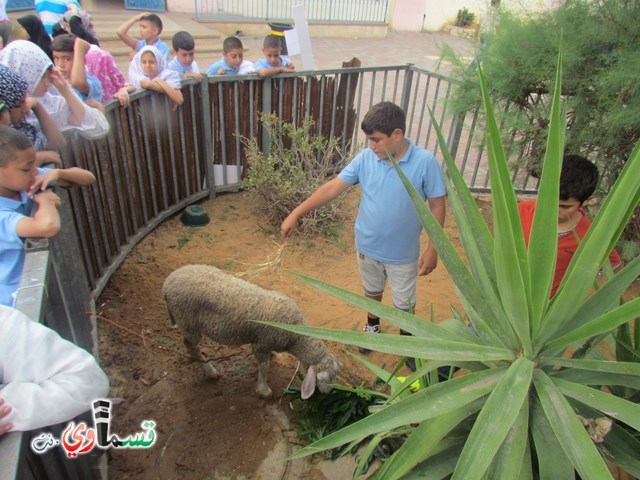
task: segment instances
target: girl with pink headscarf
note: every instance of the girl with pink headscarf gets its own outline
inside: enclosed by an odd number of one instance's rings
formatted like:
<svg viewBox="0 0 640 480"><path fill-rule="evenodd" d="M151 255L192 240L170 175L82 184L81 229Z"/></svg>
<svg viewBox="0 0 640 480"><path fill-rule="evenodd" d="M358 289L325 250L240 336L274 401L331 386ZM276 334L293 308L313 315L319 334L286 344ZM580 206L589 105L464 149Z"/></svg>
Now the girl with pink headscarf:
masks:
<svg viewBox="0 0 640 480"><path fill-rule="evenodd" d="M99 48L95 45L91 45L90 49L85 56L85 63L90 75L96 77L100 82L103 88L103 93L102 102L106 103L114 98L119 90L125 87L126 81L124 76L116 64L112 55L108 52Z"/></svg>

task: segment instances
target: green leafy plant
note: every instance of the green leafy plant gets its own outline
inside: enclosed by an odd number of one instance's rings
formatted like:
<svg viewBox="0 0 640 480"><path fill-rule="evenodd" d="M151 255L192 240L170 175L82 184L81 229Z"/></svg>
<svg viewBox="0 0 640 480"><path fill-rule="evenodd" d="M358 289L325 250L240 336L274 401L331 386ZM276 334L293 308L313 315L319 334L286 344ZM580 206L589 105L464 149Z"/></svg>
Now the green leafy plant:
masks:
<svg viewBox="0 0 640 480"><path fill-rule="evenodd" d="M578 249L555 297L549 300L557 246L559 181L566 123L561 94L562 58L559 54L538 201L529 246L525 246L515 195L484 75L478 70L486 116L493 212L493 233L489 230L449 152L442 132L436 128L445 161L449 199L466 256L463 260L416 191L397 168L428 233L455 285L474 332L457 316L438 325L300 274L293 274L324 291L387 320L414 336L378 335L301 326L273 325L307 335L399 355L429 359L407 379L407 384L444 365L455 365L464 370L451 380L430 385L406 397L394 397L369 416L297 451L293 459L403 427L413 426L406 441L372 477L378 479L400 478L411 471L422 478L481 479L485 478L574 479L577 472L582 480L612 478L604 457L636 476L640 475L640 441L615 425L607 434L597 436L583 425L583 420L592 425L609 418L640 431L640 405L600 390L600 385L628 385L637 388L640 381L640 363L572 358L565 353L581 341L613 330L633 319L640 307L638 298L620 305L619 297L640 273L640 257L633 260L591 295L594 279L640 199L640 144L636 146Z"/></svg>
<svg viewBox="0 0 640 480"><path fill-rule="evenodd" d="M309 399L304 401L299 400L299 389L292 387L285 393L293 395L301 416L297 419L298 430L298 436L309 443L319 440L323 437L366 417L370 414L370 408L383 403L388 399L389 395L382 393L383 382L377 380L370 390L361 385L356 388L337 386L328 394L317 393ZM372 461L377 458L384 461L389 458L391 454L401 446L406 437L407 429L399 428L376 439L369 437L337 447L325 453L327 457L333 460L350 453L355 453L363 446L363 453L360 457L360 469L363 474L367 472Z"/></svg>
<svg viewBox="0 0 640 480"><path fill-rule="evenodd" d="M458 10L456 19L455 26L460 27L467 27L472 25L475 18L475 14L468 10L465 6L465 8Z"/></svg>
<svg viewBox="0 0 640 480"><path fill-rule="evenodd" d="M355 388L337 385L327 394L317 393L305 401L299 400L300 392L299 388L289 387L285 393L293 396L294 410L301 413L297 421L299 437L309 442L313 442L369 416L371 412L383 407L387 403L397 401L427 385L432 380L427 376L420 378L409 384L406 377L396 376L397 371L406 363L404 359L397 364L391 373L356 355L350 354L372 370L377 376L370 389L362 385ZM402 426L376 435L372 435L334 448L329 451L324 452L328 458L334 460L347 454L358 454L359 459L356 469L356 475L366 474L372 462L376 459L385 461L402 446L411 430L411 426ZM440 381L434 376L435 382Z"/></svg>
<svg viewBox="0 0 640 480"><path fill-rule="evenodd" d="M250 164L246 181L248 188L257 194L259 210L273 228L278 232L282 222L294 208L301 203L326 181L327 177L343 166L345 160L340 151L337 138L328 139L314 132L314 121L308 116L299 127L289 123L281 122L275 114L263 114L261 118L263 127L269 134L269 155L265 157L256 139L243 139ZM329 235L342 225L348 214L348 208L343 194L334 201L300 220L299 230L302 237L312 237L320 235Z"/></svg>

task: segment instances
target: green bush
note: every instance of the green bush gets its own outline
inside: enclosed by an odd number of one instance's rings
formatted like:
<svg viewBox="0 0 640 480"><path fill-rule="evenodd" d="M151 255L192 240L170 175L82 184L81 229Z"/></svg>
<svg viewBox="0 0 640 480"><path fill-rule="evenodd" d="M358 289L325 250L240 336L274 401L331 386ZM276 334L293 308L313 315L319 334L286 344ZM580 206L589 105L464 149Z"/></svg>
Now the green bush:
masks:
<svg viewBox="0 0 640 480"><path fill-rule="evenodd" d="M475 13L471 12L465 7L465 8L459 10L457 14L456 23L455 21L455 26L460 27L466 27L472 25L475 18Z"/></svg>
<svg viewBox="0 0 640 480"><path fill-rule="evenodd" d="M314 132L315 122L310 118L306 118L300 127L281 122L275 114L264 114L261 119L263 128L269 133L269 156L265 157L256 139L244 139L249 166L246 181L247 187L256 194L258 208L271 227L278 231L282 222L294 208L300 204L333 174L344 166L345 159L341 153L336 138L328 139ZM312 237L320 235L331 236L342 224L347 217L348 211L343 194L327 205L303 217L298 226L300 234L304 237Z"/></svg>

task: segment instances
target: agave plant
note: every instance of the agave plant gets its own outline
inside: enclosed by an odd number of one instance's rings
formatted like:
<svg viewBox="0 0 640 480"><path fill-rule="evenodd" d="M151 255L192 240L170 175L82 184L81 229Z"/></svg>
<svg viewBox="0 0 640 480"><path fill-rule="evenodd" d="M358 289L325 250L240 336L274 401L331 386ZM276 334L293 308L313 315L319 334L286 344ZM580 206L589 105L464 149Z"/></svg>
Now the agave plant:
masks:
<svg viewBox="0 0 640 480"><path fill-rule="evenodd" d="M579 248L556 295L549 300L557 246L559 179L563 152L566 115L560 94L562 73L560 53L538 202L528 249L525 244L517 210L517 203L482 69L479 74L485 109L493 210L493 233L486 225L447 148L442 133L437 129L446 165L448 194L466 256L463 260L401 171L397 169L422 219L423 225L453 280L473 330L459 316L438 325L300 274L293 274L328 293L378 315L414 336L374 335L309 327L285 327L300 333L398 355L429 359L406 381L406 385L443 365L456 365L463 370L449 381L431 384L409 395L394 396L373 414L297 451L296 458L406 426L414 426L406 442L373 476L384 479L405 477L471 479L574 479L577 472L583 480L612 478L604 458L617 463L634 475L640 475L640 442L624 429L614 428L601 439L582 424L595 425L600 418L609 418L640 431L640 406L597 388L602 385L640 386L640 363L572 358L566 352L588 338L610 332L638 315L640 300L636 299L620 305L619 297L640 273L640 258L635 259L592 294L593 282L640 198L640 145L636 147Z"/></svg>

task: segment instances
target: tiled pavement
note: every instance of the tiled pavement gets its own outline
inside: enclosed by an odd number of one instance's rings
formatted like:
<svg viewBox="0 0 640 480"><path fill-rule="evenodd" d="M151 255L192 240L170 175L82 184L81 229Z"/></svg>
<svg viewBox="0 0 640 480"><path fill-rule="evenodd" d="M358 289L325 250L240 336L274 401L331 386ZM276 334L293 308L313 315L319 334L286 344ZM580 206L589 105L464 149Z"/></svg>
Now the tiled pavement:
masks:
<svg viewBox="0 0 640 480"><path fill-rule="evenodd" d="M340 68L343 62L355 57L360 59L363 67L390 65L397 65L412 63L420 67L434 72L442 43L448 43L457 53L467 56L473 56L475 47L473 42L441 33L395 32L390 31L385 39L351 38L353 39L311 37L311 42L315 66L318 69ZM242 37L243 45L249 49L249 60L260 58L262 40L254 37ZM290 56L291 60L295 63L297 68L302 69L302 61L300 56Z"/></svg>

